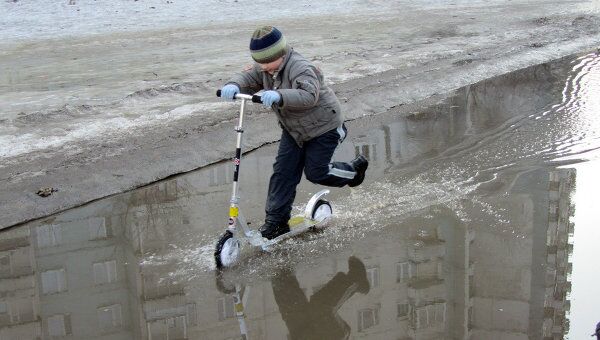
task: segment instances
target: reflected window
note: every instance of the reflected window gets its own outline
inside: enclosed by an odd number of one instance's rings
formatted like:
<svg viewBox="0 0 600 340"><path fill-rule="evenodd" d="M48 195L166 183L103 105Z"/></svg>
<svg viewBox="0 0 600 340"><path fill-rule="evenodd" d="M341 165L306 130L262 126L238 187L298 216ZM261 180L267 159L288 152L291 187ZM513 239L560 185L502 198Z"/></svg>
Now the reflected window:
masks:
<svg viewBox="0 0 600 340"><path fill-rule="evenodd" d="M4 301L0 301L0 327L3 327L11 324L8 307L8 303Z"/></svg>
<svg viewBox="0 0 600 340"><path fill-rule="evenodd" d="M10 263L10 256L9 254L5 254L5 255L0 256L0 274L5 275L11 274L12 271Z"/></svg>
<svg viewBox="0 0 600 340"><path fill-rule="evenodd" d="M209 186L212 187L229 184L233 182L233 170L230 164L225 165L212 168L210 174L210 181Z"/></svg>
<svg viewBox="0 0 600 340"><path fill-rule="evenodd" d="M41 273L42 286L42 290L43 294L52 294L62 292L67 290L65 268L60 269L45 271Z"/></svg>
<svg viewBox="0 0 600 340"><path fill-rule="evenodd" d="M546 284L548 285L554 283L556 280L556 269L549 268L546 272Z"/></svg>
<svg viewBox="0 0 600 340"><path fill-rule="evenodd" d="M436 303L421 307L416 309L416 323L415 325L417 329L421 329L438 325L444 323L445 321L446 303Z"/></svg>
<svg viewBox="0 0 600 340"><path fill-rule="evenodd" d="M24 247L15 249L0 255L0 273L4 278L11 277L17 277L26 275L33 274L33 269L31 263L32 259L29 247Z"/></svg>
<svg viewBox="0 0 600 340"><path fill-rule="evenodd" d="M430 321L439 324L445 323L446 303L438 303L427 307Z"/></svg>
<svg viewBox="0 0 600 340"><path fill-rule="evenodd" d="M234 304L233 297L229 296L221 298L217 299L218 315L219 321L222 321L229 318L233 318L234 316Z"/></svg>
<svg viewBox="0 0 600 340"><path fill-rule="evenodd" d="M36 228L37 244L38 248L43 248L56 246L61 244L62 240L62 228L58 225L44 225Z"/></svg>
<svg viewBox="0 0 600 340"><path fill-rule="evenodd" d="M473 306L470 306L468 309L468 314L467 318L468 322L468 328L469 330L472 329L473 325L474 318L473 317Z"/></svg>
<svg viewBox="0 0 600 340"><path fill-rule="evenodd" d="M186 322L186 316L176 316L168 318L155 320L149 323L149 327L148 329L150 338L159 340L182 339L187 339L188 337Z"/></svg>
<svg viewBox="0 0 600 340"><path fill-rule="evenodd" d="M379 306L375 307L377 308L372 308L362 309L358 311L358 331L361 332L366 330L379 324Z"/></svg>
<svg viewBox="0 0 600 340"><path fill-rule="evenodd" d="M185 285L180 282L176 282L172 277L160 275L159 273L150 273L146 274L143 274L144 289L143 290L145 299L156 299L161 297L165 297L171 295L185 295Z"/></svg>
<svg viewBox="0 0 600 340"><path fill-rule="evenodd" d="M52 337L57 337L70 335L72 334L71 327L71 323L70 314L59 314L48 317L47 321L48 329L48 334Z"/></svg>
<svg viewBox="0 0 600 340"><path fill-rule="evenodd" d="M109 283L118 281L117 280L116 260L112 260L110 261L102 262L93 264L94 280L97 285Z"/></svg>
<svg viewBox="0 0 600 340"><path fill-rule="evenodd" d="M10 258L9 254L5 254L5 255L0 256L0 268L5 268L5 267L9 268L10 262Z"/></svg>
<svg viewBox="0 0 600 340"><path fill-rule="evenodd" d="M397 318L404 318L408 317L409 313L409 304L405 302L403 303L398 303L397 306Z"/></svg>
<svg viewBox="0 0 600 340"><path fill-rule="evenodd" d="M396 283L406 282L407 281L412 277L412 267L410 263L408 262L402 262L396 264L397 273L396 278Z"/></svg>
<svg viewBox="0 0 600 340"><path fill-rule="evenodd" d="M187 338L187 329L186 324L187 326L186 317L184 316L180 316L167 319L167 323L169 331L169 339L183 339Z"/></svg>
<svg viewBox="0 0 600 340"><path fill-rule="evenodd" d="M368 160L372 162L376 162L377 160L377 144L368 144L354 141L355 151L355 155L357 156L360 154L364 155Z"/></svg>
<svg viewBox="0 0 600 340"><path fill-rule="evenodd" d="M30 322L34 321L37 317L34 313L34 303L33 299L29 298L23 298L13 302L13 313L16 313L17 318L19 322L25 323L26 322ZM15 321L14 317L12 321Z"/></svg>
<svg viewBox="0 0 600 340"><path fill-rule="evenodd" d="M107 227L105 218L95 219L89 221L90 239L91 240L104 239L112 236L112 232L110 227Z"/></svg>
<svg viewBox="0 0 600 340"><path fill-rule="evenodd" d="M379 287L380 275L380 268L378 267L371 267L366 270L367 274L367 278L369 282L371 288L378 287Z"/></svg>
<svg viewBox="0 0 600 340"><path fill-rule="evenodd" d="M122 326L122 322L121 305L119 304L109 306L97 308L97 315L99 327L104 331L111 330Z"/></svg>
<svg viewBox="0 0 600 340"><path fill-rule="evenodd" d="M0 302L0 327L22 323L33 322L37 317L34 313L34 303L32 298L22 298L20 299L13 299L10 301ZM1 336L0 339L4 339Z"/></svg>
<svg viewBox="0 0 600 340"><path fill-rule="evenodd" d="M194 303L192 303L187 305L187 312L186 314L187 318L186 318L188 323L186 324L189 326L193 326L197 325L197 317L196 304Z"/></svg>

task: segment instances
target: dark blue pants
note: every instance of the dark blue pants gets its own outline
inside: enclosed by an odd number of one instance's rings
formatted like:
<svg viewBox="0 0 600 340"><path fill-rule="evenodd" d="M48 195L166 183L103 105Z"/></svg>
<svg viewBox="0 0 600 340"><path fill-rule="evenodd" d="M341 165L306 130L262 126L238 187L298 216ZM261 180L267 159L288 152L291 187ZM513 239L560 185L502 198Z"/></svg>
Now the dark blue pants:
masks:
<svg viewBox="0 0 600 340"><path fill-rule="evenodd" d="M286 223L291 216L292 207L296 194L296 188L300 181L304 172L308 180L316 184L334 187L342 187L350 182L354 177L356 173L350 163L340 162L330 162L333 154L338 145L343 141L346 135L346 129L344 125L337 129L333 129L322 135L303 143L301 148L284 128L269 184L268 196L266 203L266 221L274 223Z"/></svg>

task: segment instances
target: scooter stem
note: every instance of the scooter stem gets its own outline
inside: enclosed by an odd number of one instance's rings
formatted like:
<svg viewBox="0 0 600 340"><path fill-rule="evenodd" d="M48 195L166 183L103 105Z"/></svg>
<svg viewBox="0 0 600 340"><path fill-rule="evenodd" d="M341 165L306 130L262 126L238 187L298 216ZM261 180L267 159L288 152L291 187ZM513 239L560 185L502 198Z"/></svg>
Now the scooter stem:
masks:
<svg viewBox="0 0 600 340"><path fill-rule="evenodd" d="M237 135L236 148L234 162L235 168L234 173L232 194L231 201L233 207L234 203L237 207L238 199L238 183L239 175L242 153L241 149L242 143L243 127L243 123L245 107L247 98L242 97L241 100L240 114L239 117L238 124L235 128Z"/></svg>
<svg viewBox="0 0 600 340"><path fill-rule="evenodd" d="M262 241L262 238L259 232L249 229L244 218L244 217L239 208L239 177L242 154L242 146L243 124L246 102L249 100L256 103L262 103L262 98L258 95L253 95L239 94L240 93L234 95L234 99L241 100L240 112L237 126L234 128L237 133L236 149L234 161L234 173L232 193L230 202L228 230L235 234L238 226L243 230L244 234L253 245L260 245ZM217 91L217 96L221 97L221 90Z"/></svg>

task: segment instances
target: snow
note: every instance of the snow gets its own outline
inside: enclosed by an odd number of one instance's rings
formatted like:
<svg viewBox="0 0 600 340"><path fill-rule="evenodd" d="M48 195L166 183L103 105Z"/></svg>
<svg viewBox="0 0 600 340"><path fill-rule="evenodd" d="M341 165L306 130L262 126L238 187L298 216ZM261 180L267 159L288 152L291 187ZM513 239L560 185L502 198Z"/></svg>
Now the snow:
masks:
<svg viewBox="0 0 600 340"><path fill-rule="evenodd" d="M299 15L317 15L331 12L340 13L350 13L356 10L369 10L368 2L358 1L331 1L321 2L317 5L310 1L272 1L260 0L254 1L220 0L114 0L110 1L72 0L73 5L69 5L70 0L52 0L8 1L4 0L0 5L0 41L8 41L53 38L107 33L121 31L130 32L188 26L198 26L227 23L239 24L240 21L271 20L281 20Z"/></svg>

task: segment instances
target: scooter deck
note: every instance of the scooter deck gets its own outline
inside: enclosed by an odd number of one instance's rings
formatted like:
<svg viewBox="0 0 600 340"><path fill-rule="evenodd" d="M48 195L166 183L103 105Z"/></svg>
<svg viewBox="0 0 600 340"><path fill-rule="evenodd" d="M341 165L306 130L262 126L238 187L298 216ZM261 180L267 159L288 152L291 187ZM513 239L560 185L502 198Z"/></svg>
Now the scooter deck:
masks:
<svg viewBox="0 0 600 340"><path fill-rule="evenodd" d="M267 241L262 245L263 250L268 250L270 246L272 246L284 240L295 236L305 232L314 227L325 224L328 219L322 221L318 221L311 219L305 217L301 215L292 217L288 222L289 227L290 225L290 231L275 238Z"/></svg>

